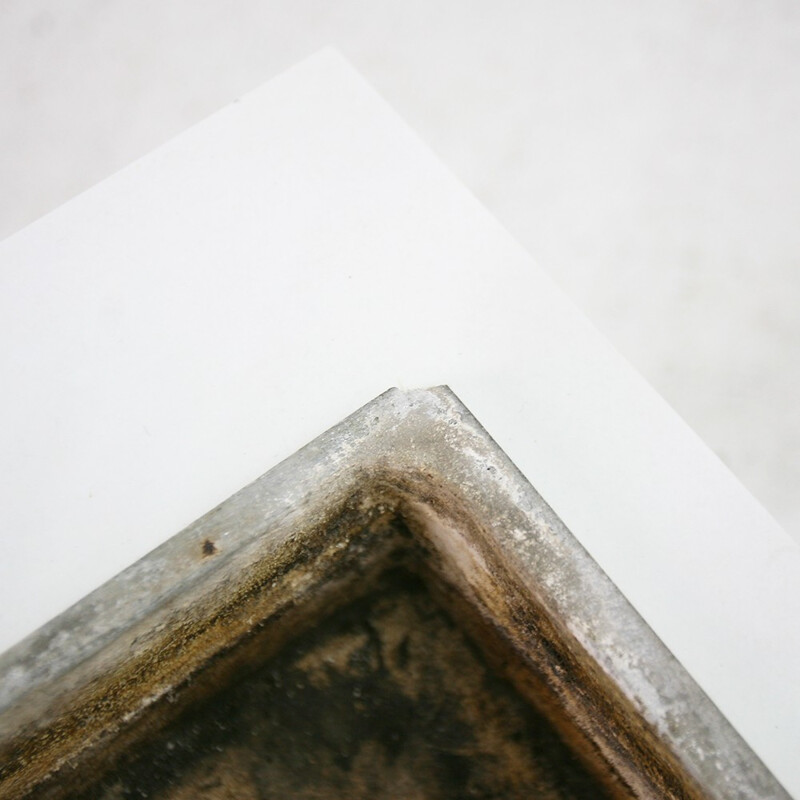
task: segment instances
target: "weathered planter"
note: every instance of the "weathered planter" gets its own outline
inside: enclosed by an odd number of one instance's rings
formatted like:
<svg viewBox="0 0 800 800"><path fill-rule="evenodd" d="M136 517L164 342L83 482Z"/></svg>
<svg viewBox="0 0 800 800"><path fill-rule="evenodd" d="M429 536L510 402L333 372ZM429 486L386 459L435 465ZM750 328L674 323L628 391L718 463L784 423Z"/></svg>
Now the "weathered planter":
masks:
<svg viewBox="0 0 800 800"><path fill-rule="evenodd" d="M591 797L786 798L787 794L514 466L449 389L389 391L245 488L0 658L0 797L233 797Z"/></svg>

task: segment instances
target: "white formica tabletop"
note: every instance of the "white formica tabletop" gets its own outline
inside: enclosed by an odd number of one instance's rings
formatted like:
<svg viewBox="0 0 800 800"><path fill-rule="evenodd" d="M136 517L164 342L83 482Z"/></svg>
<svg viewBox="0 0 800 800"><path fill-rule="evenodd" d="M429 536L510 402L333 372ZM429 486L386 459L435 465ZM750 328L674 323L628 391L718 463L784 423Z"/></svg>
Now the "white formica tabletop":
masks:
<svg viewBox="0 0 800 800"><path fill-rule="evenodd" d="M340 56L327 50L251 93L0 244L0 504L0 650L10 646L296 449L390 386L419 387L447 383L469 407L791 793L800 793L800 550L688 427L596 331L522 249Z"/></svg>

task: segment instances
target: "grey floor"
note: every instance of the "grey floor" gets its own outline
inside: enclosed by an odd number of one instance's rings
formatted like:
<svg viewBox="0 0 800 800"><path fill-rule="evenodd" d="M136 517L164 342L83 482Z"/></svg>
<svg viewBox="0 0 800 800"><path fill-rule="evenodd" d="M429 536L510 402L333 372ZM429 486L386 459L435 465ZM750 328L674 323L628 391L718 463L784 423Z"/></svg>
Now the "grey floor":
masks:
<svg viewBox="0 0 800 800"><path fill-rule="evenodd" d="M581 2L458 2L454 0L237 2L166 0L5 0L0 6L0 237L12 232L327 43L341 50L464 182L538 259L612 342L652 383L790 532L800 539L800 91L800 5L792 0L700 0Z"/></svg>

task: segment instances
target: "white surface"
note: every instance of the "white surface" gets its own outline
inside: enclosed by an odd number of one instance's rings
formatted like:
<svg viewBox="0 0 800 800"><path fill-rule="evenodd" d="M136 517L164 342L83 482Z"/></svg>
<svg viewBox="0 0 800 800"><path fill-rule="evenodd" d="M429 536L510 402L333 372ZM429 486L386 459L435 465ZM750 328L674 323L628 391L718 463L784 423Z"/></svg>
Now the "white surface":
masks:
<svg viewBox="0 0 800 800"><path fill-rule="evenodd" d="M467 193L377 96L335 54L327 53L299 66L0 244L0 368L5 388L0 405L4 520L0 586L2 644L9 645L386 387L448 383L480 419L791 792L800 792L800 682L800 550L672 411L593 329L492 217Z"/></svg>
<svg viewBox="0 0 800 800"><path fill-rule="evenodd" d="M540 262L597 326L725 461L796 539L800 539L800 224L800 4L793 0L637 0L546 2L542 0L337 0L238 0L234 7L218 0L59 0L5 0L0 5L0 236L18 228L331 41L336 44L457 175Z"/></svg>

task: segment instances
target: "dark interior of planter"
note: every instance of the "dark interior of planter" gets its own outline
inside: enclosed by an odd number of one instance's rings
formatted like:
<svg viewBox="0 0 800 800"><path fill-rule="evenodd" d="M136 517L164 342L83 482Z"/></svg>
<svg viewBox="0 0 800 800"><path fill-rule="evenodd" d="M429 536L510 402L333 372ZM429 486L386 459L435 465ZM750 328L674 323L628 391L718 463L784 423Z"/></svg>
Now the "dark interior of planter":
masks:
<svg viewBox="0 0 800 800"><path fill-rule="evenodd" d="M255 799L290 798L603 798L604 790L550 725L503 677L490 668L482 652L435 599L425 582L403 565L385 569L370 587L294 637L266 662L236 668L150 738L133 746L81 796L87 800L223 798Z"/></svg>

